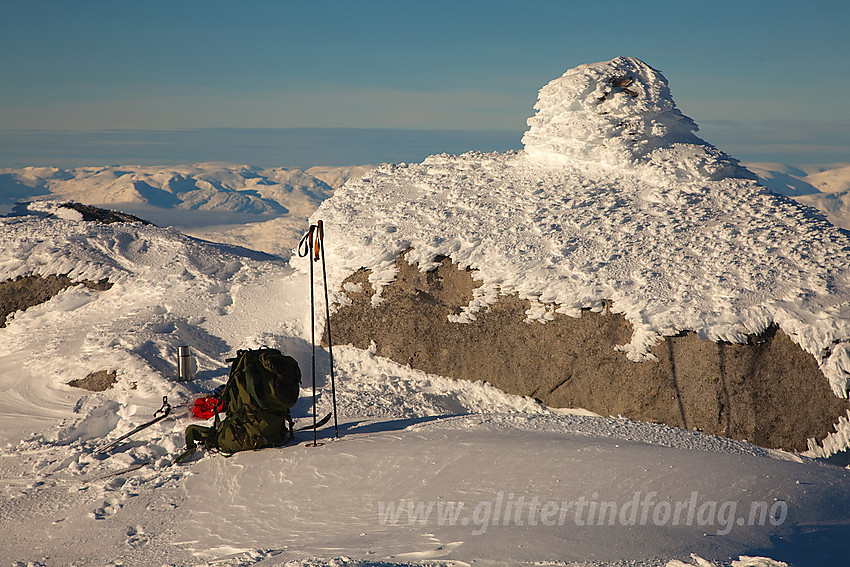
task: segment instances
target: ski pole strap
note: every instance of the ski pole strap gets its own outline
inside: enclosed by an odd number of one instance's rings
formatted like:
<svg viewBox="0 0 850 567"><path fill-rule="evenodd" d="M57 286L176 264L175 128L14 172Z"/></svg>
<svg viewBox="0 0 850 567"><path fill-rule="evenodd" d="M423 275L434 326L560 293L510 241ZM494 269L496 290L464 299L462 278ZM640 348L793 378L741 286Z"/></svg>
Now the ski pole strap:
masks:
<svg viewBox="0 0 850 567"><path fill-rule="evenodd" d="M154 413L154 418L138 426L129 432L121 436L110 443L99 447L95 449L95 453L100 453L105 452L116 446L122 441L137 433L142 430L147 428L164 419L168 416L172 408L170 404L167 401L167 397L163 395L163 406ZM183 404L178 404L182 406Z"/></svg>
<svg viewBox="0 0 850 567"><path fill-rule="evenodd" d="M306 257L310 255L313 250L314 246L314 242L313 235L317 225L311 225L308 230L308 232L304 235L299 243L298 252L299 257Z"/></svg>
<svg viewBox="0 0 850 567"><path fill-rule="evenodd" d="M299 244L298 251L299 257L303 257L312 256L312 260L315 262L319 261L323 242L323 224L320 219L316 224L310 226L307 233L303 236Z"/></svg>

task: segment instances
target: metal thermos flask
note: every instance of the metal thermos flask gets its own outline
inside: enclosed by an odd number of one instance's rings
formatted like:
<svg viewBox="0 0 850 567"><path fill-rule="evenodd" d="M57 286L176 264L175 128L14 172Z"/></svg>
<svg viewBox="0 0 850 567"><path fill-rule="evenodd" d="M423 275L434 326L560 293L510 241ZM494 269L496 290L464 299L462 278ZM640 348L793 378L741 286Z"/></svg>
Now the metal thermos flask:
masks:
<svg viewBox="0 0 850 567"><path fill-rule="evenodd" d="M192 361L189 346L178 346L178 381L192 381Z"/></svg>

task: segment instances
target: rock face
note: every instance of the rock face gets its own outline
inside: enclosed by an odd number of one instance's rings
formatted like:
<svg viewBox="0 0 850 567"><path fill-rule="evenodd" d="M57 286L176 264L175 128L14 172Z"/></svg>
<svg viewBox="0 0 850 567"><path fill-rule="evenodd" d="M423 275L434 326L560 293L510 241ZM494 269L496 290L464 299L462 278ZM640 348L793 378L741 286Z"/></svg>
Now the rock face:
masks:
<svg viewBox="0 0 850 567"><path fill-rule="evenodd" d="M104 291L111 288L112 284L106 280L96 282L85 280L76 282L71 280L66 274L44 276L38 275L28 275L0 282L0 327L4 327L9 314L40 304L48 300L63 290L73 286L82 284L91 289L98 291Z"/></svg>
<svg viewBox="0 0 850 567"><path fill-rule="evenodd" d="M665 338L651 350L656 360L633 362L614 347L628 343L634 330L623 316L606 309L596 313L585 309L578 318L557 314L547 323L525 322L529 302L514 295L504 296L470 323L453 323L447 319L469 303L478 284L469 270L461 270L446 258L438 258L439 267L424 273L400 256L397 279L383 288L382 301L373 307L373 291L365 268L347 278L344 288L351 304L340 306L331 319L334 343L374 349L377 354L428 372L462 379L483 380L511 393L535 397L551 407L581 407L605 415L622 415L634 419L658 422L789 450L806 450L807 438L823 439L848 408L847 400L834 396L816 361L774 326L750 338L746 345L700 340L692 331Z"/></svg>

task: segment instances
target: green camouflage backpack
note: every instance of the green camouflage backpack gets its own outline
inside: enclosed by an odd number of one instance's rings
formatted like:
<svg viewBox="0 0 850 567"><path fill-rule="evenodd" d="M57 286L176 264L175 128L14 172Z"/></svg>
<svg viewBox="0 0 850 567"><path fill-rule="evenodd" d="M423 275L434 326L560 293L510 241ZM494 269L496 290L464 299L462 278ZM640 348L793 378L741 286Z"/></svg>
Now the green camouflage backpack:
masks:
<svg viewBox="0 0 850 567"><path fill-rule="evenodd" d="M199 443L208 449L229 453L282 445L293 436L293 425L289 410L299 398L301 375L297 362L276 349L262 348L257 350L238 350L235 358L226 360L232 363L229 378L218 400L227 416L221 421L217 410L213 427L190 425L186 430L187 449L176 461L181 461L195 451Z"/></svg>

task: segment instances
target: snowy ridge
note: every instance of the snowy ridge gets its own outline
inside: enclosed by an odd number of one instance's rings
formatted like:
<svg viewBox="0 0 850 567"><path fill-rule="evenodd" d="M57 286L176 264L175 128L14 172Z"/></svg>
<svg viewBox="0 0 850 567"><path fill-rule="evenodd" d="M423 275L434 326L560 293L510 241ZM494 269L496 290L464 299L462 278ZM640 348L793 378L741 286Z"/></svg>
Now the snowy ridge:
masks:
<svg viewBox="0 0 850 567"><path fill-rule="evenodd" d="M775 323L817 359L835 394L846 398L850 373L850 238L810 209L766 190L732 159L688 133L692 123L677 111L659 74L636 60L622 59L577 68L545 87L522 153L433 155L420 164L383 165L360 180L351 180L310 217L325 221L331 286L338 289L343 279L362 266L373 270L370 279L377 290L395 277L394 259L409 247L408 259L429 270L436 255L447 255L462 268L475 268L474 277L484 283L463 316L468 320L502 294L517 293L533 302L529 318L544 321L552 310L576 316L581 308L600 309L606 299L635 326L632 340L621 347L632 361L644 360L661 337L692 329L702 338L739 343ZM611 89L611 77L622 77L627 70L636 80L628 85L638 96L616 90L600 103L599 99ZM612 121L637 119L638 140L624 138ZM610 106L608 114L594 114L585 106Z"/></svg>
<svg viewBox="0 0 850 567"><path fill-rule="evenodd" d="M123 283L128 277L143 278L144 283L152 283L170 275L185 279L196 277L225 280L242 267L241 261L246 257L265 258L264 254L221 244L205 245L171 228L162 228L134 223L116 223L105 225L72 219L42 219L32 216L0 218L0 278L7 279L29 274L47 275L67 274L74 279L100 280L105 278L114 283Z"/></svg>
<svg viewBox="0 0 850 567"><path fill-rule="evenodd" d="M121 390L139 389L137 395L163 396L172 388L164 378L174 377L174 357L178 344L192 344L198 352L201 371L214 372L224 366L220 359L241 344L253 345L245 328L253 326L250 320L233 320L226 317L242 294L252 294L252 284L260 276L272 274L273 282L292 271L274 256L226 245L200 242L174 230L133 223L100 224L71 220L18 217L0 219L0 281L30 274L44 275L67 274L73 280L109 280L113 285L109 291L95 292L80 286L66 290L46 303L10 315L8 325L0 335L0 355L16 360L14 376L27 371L34 375L28 387L35 390L27 402L38 408L46 397L38 391L67 391L66 383L100 369L117 370ZM283 300L262 310L274 318L286 304ZM272 300L282 292L273 284L262 292ZM14 399L0 401L0 407L15 407ZM243 308L248 316L257 316L248 306Z"/></svg>
<svg viewBox="0 0 850 567"><path fill-rule="evenodd" d="M797 197L819 193L837 195L844 195L850 191L850 163L836 163L820 165L792 165L776 163L754 162L745 164L747 168L757 175L761 183L776 193L793 197Z"/></svg>

